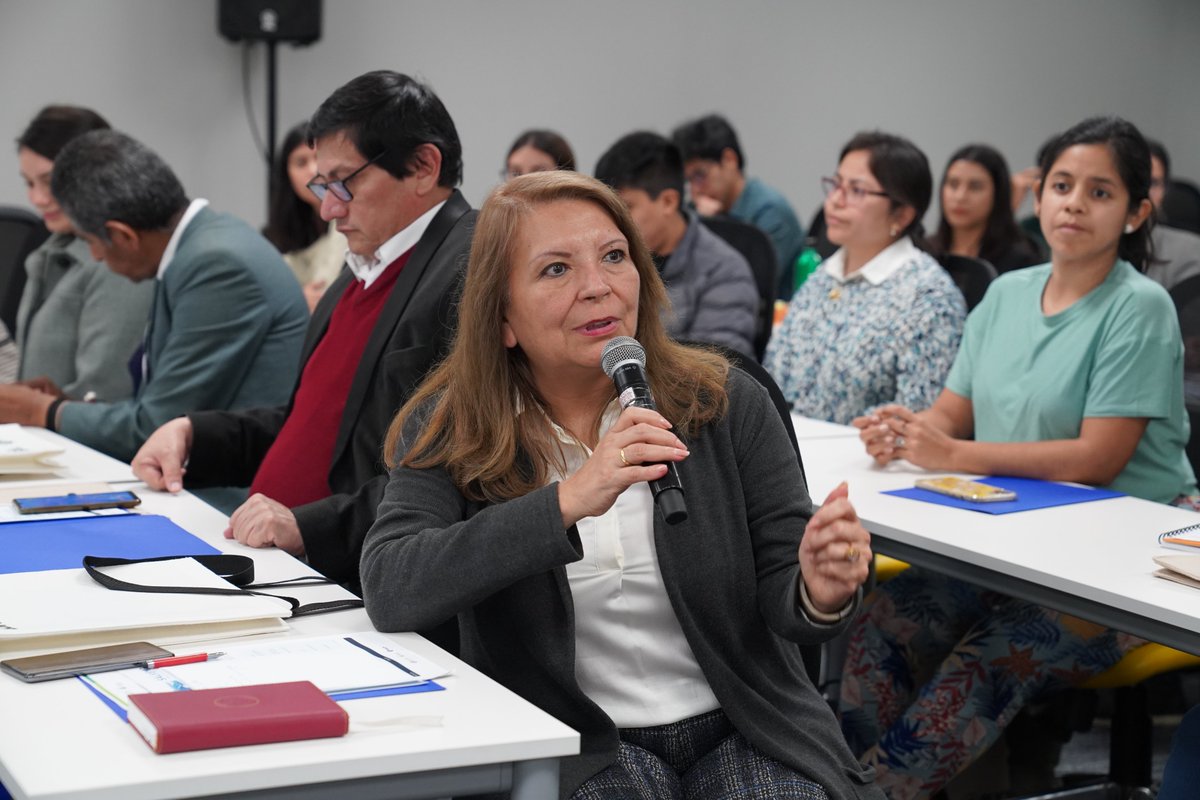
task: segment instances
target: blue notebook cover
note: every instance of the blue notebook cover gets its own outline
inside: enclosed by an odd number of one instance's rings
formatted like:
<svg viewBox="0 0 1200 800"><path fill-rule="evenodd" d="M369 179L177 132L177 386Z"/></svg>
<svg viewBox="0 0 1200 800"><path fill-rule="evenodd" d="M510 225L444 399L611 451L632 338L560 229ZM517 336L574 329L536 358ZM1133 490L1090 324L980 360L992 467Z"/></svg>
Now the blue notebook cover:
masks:
<svg viewBox="0 0 1200 800"><path fill-rule="evenodd" d="M362 690L329 693L330 698L336 701L341 701L395 695L421 693L445 690L443 686L431 680L418 684ZM113 699L79 676L77 679L123 721L128 721L127 711ZM0 800L4 797L0 795Z"/></svg>
<svg viewBox="0 0 1200 800"><path fill-rule="evenodd" d="M912 488L882 492L885 494L947 506L995 515L1087 502L1123 496L1120 492L1100 488L1072 486L1038 479L1010 477L981 478L978 482L1013 491L1017 494L1017 500L981 503L968 501L924 489Z"/></svg>
<svg viewBox="0 0 1200 800"><path fill-rule="evenodd" d="M17 522L0 525L0 574L79 568L85 555L127 558L145 558L176 555L183 556L219 554L218 550L163 516L138 514Z"/></svg>

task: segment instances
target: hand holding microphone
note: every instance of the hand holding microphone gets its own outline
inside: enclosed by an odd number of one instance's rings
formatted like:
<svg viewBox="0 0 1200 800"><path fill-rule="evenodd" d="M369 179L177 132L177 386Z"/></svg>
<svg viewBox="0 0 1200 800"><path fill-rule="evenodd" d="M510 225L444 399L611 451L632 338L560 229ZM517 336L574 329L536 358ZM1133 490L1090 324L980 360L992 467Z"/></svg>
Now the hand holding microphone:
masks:
<svg viewBox="0 0 1200 800"><path fill-rule="evenodd" d="M611 429L601 438L592 455L576 473L559 485L559 501L565 527L569 527L583 517L603 515L629 486L641 481L649 483L657 505L668 524L675 524L687 518L682 486L674 463L689 456L686 447L670 429L671 424L656 410L644 369L645 351L637 341L629 337L616 337L607 344L602 355L602 367L614 381L624 411Z"/></svg>
<svg viewBox="0 0 1200 800"><path fill-rule="evenodd" d="M645 371L645 349L632 337L620 336L609 341L602 352L601 363L604 372L614 381L621 406L626 409L632 406L657 411ZM649 479L654 498L667 523L675 524L688 518L683 490L674 462L667 461L667 471L662 477Z"/></svg>
<svg viewBox="0 0 1200 800"><path fill-rule="evenodd" d="M610 509L620 494L633 484L660 478L666 473L666 463L686 458L688 453L683 444L670 429L670 423L655 411L637 407L629 407L623 411L614 425L600 440L589 459L571 476L560 483L558 493L564 526L569 527L585 517L599 516Z"/></svg>

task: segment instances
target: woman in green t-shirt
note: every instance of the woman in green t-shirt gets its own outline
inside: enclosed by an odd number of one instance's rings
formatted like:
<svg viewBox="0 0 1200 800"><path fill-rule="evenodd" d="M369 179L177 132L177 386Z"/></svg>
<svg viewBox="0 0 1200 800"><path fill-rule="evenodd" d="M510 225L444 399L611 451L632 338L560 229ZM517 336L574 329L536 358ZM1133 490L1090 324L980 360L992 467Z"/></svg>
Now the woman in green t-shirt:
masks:
<svg viewBox="0 0 1200 800"><path fill-rule="evenodd" d="M1166 292L1141 274L1149 258L1150 158L1147 144L1134 125L1118 118L1092 118L1055 137L1043 154L1035 207L1052 254L1050 264L1009 273L996 280L968 320L959 354L942 393L929 410L917 413L895 405L854 421L869 454L881 465L901 457L926 469L1021 476L1113 487L1142 498L1185 505L1194 503L1195 480L1184 453L1187 431L1182 388L1182 344L1174 308ZM1139 639L940 575L912 568L874 592L852 634L842 686L841 710L844 733L865 762L879 767L880 782L893 800L936 792L993 742L1025 703L1046 690L1074 685L1109 668Z"/></svg>

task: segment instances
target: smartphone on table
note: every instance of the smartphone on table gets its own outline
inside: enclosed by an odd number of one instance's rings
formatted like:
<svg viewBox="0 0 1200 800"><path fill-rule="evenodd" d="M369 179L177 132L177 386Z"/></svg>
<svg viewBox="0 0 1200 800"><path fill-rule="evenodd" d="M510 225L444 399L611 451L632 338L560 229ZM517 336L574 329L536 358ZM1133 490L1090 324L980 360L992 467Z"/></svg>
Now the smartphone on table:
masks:
<svg viewBox="0 0 1200 800"><path fill-rule="evenodd" d="M936 492L971 502L977 503L1011 501L1017 499L1016 492L976 481L952 476L918 479L914 484L918 488Z"/></svg>
<svg viewBox="0 0 1200 800"><path fill-rule="evenodd" d="M172 656L172 652L146 642L131 643L27 657L0 661L0 670L27 682L39 682L72 677L77 675L130 668L147 661Z"/></svg>
<svg viewBox="0 0 1200 800"><path fill-rule="evenodd" d="M96 510L116 508L132 508L141 503L140 497L130 491L115 491L109 492L82 494L70 493L62 495L16 498L12 500L18 512L24 514Z"/></svg>

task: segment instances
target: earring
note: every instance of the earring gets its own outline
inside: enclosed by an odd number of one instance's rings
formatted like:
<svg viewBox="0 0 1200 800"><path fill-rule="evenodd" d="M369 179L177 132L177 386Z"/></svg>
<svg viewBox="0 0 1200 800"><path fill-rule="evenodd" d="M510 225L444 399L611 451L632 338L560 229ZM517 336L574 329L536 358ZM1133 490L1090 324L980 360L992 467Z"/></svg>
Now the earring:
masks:
<svg viewBox="0 0 1200 800"><path fill-rule="evenodd" d="M900 229L893 225L890 229L890 236L895 238L898 234Z"/></svg>
<svg viewBox="0 0 1200 800"><path fill-rule="evenodd" d="M1125 234L1129 234L1133 233L1135 229L1133 225L1130 223L1125 225L1124 232Z"/></svg>

